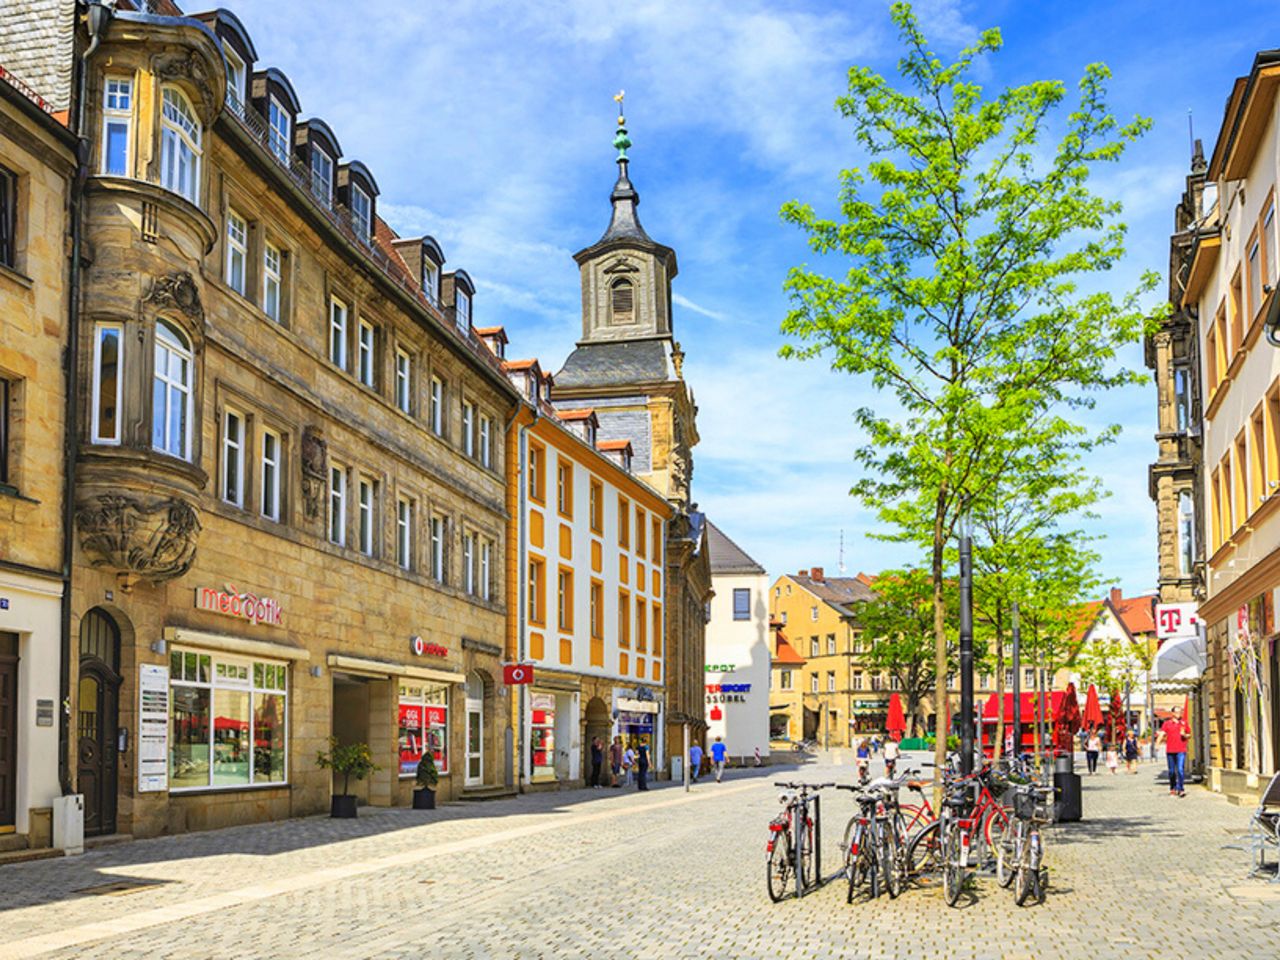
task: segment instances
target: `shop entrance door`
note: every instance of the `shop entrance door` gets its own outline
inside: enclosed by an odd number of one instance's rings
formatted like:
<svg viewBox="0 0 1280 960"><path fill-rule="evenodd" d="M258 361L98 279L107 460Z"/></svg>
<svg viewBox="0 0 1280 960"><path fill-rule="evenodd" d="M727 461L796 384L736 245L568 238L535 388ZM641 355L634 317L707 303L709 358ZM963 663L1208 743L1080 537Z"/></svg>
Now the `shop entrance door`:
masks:
<svg viewBox="0 0 1280 960"><path fill-rule="evenodd" d="M484 757L483 752L484 733L483 726L483 680L474 674L467 678L465 707L466 717L466 747L465 786L477 786L483 784Z"/></svg>
<svg viewBox="0 0 1280 960"><path fill-rule="evenodd" d="M0 633L0 834L14 830L16 819L17 733L18 636L11 633Z"/></svg>
<svg viewBox="0 0 1280 960"><path fill-rule="evenodd" d="M94 608L82 619L79 670L80 676L77 692L77 785L84 798L84 831L87 836L110 834L117 830L117 767L118 693L121 680L118 672L120 634L115 622L103 611Z"/></svg>

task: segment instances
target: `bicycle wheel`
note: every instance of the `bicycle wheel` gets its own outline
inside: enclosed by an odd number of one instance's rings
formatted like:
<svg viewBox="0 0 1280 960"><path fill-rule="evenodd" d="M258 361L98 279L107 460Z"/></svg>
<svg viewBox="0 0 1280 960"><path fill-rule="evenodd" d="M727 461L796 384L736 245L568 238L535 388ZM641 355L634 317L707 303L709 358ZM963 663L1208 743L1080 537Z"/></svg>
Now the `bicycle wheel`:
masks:
<svg viewBox="0 0 1280 960"><path fill-rule="evenodd" d="M854 858L852 852L855 832L859 824L859 818L855 816L849 819L844 830L841 846L845 876L848 877Z"/></svg>
<svg viewBox="0 0 1280 960"><path fill-rule="evenodd" d="M791 843L789 831L771 834L773 845L767 861L767 889L771 901L778 902L785 896L791 871L790 855Z"/></svg>
<svg viewBox="0 0 1280 960"><path fill-rule="evenodd" d="M885 859L883 870L885 881L885 887L889 894L890 899L896 899L901 891L903 867L903 853L898 835L890 825L886 825L882 843Z"/></svg>
<svg viewBox="0 0 1280 960"><path fill-rule="evenodd" d="M934 821L927 824L913 835L907 847L906 864L906 873L907 877L924 874L931 874L937 871L940 859L939 822Z"/></svg>
<svg viewBox="0 0 1280 960"><path fill-rule="evenodd" d="M797 842L796 867L796 892L797 898L802 897L814 881L813 872L813 849L812 844L813 836L812 825L801 820L798 827L799 833Z"/></svg>
<svg viewBox="0 0 1280 960"><path fill-rule="evenodd" d="M864 837L864 832L860 823L855 822L851 824L854 834L846 846L846 853L847 903L852 903L855 894L866 878L866 873L862 848ZM855 843L859 852L855 854L852 853Z"/></svg>
<svg viewBox="0 0 1280 960"><path fill-rule="evenodd" d="M1031 861L1033 865L1033 897L1038 904L1043 904L1046 896L1046 889L1048 885L1048 872L1043 865L1043 839L1037 826L1032 837L1032 854Z"/></svg>
<svg viewBox="0 0 1280 960"><path fill-rule="evenodd" d="M1019 852L1015 885L1015 901L1018 906L1023 906L1034 891L1036 869L1033 869L1031 861L1031 843L1023 841Z"/></svg>
<svg viewBox="0 0 1280 960"><path fill-rule="evenodd" d="M958 901L963 881L964 871L960 863L960 824L954 824L948 830L942 845L942 885L944 898L947 904L954 907Z"/></svg>
<svg viewBox="0 0 1280 960"><path fill-rule="evenodd" d="M1012 826L1006 826L997 824L993 836L993 846L996 856L996 879L1001 887L1008 888L1013 881L1015 869L1015 852L1020 831L1021 821L1016 821Z"/></svg>

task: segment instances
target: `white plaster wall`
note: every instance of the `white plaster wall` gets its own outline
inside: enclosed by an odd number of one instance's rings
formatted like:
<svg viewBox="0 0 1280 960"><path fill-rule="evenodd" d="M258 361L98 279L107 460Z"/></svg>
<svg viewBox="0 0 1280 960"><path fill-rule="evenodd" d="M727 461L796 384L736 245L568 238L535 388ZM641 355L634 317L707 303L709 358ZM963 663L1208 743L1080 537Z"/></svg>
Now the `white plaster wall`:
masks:
<svg viewBox="0 0 1280 960"><path fill-rule="evenodd" d="M768 579L766 574L712 576L714 596L711 602L711 616L706 633L706 684L751 684L751 689L742 703L731 702L720 705L724 715L720 720L711 720L713 702L704 704L709 725L707 748L717 735L722 736L731 756L751 758L758 747L763 758L769 755L768 720L769 716L770 662L768 619ZM733 591L744 588L751 590L750 619L733 620ZM731 665L733 670L712 669Z"/></svg>

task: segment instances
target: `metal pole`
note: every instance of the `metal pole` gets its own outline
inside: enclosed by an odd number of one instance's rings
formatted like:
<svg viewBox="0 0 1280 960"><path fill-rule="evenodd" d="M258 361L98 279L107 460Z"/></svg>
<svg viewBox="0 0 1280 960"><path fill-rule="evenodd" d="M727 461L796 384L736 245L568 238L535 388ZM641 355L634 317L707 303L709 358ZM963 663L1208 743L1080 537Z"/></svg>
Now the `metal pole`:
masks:
<svg viewBox="0 0 1280 960"><path fill-rule="evenodd" d="M959 545L960 579L959 665L960 671L961 763L961 770L966 775L972 773L974 756L973 710L974 706L973 673L972 577L972 546L967 509L961 520L961 533Z"/></svg>
<svg viewBox="0 0 1280 960"><path fill-rule="evenodd" d="M1048 730L1046 722L1046 700L1048 696L1047 683L1047 670L1042 659L1037 669L1037 696L1038 722L1040 737L1042 778L1046 784L1050 781L1051 762L1045 762L1045 755L1052 756L1052 750L1048 738Z"/></svg>
<svg viewBox="0 0 1280 960"><path fill-rule="evenodd" d="M1021 643L1018 601L1012 601L1012 661L1013 673L1012 696L1012 716L1014 747L1013 754L1015 758L1021 756L1021 703L1020 699L1021 689ZM1002 712L1003 705L1001 703L1000 708Z"/></svg>
<svg viewBox="0 0 1280 960"><path fill-rule="evenodd" d="M690 764L690 727L687 721L683 725L683 759L682 763L683 775L683 785L686 792L690 790L691 777Z"/></svg>

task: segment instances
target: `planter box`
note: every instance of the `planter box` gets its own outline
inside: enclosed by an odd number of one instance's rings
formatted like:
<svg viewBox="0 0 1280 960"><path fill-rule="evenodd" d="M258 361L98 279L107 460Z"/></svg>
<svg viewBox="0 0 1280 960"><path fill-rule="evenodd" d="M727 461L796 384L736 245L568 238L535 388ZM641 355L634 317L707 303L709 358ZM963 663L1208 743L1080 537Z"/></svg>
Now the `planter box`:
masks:
<svg viewBox="0 0 1280 960"><path fill-rule="evenodd" d="M331 818L357 818L357 798L353 795L333 795L331 799Z"/></svg>
<svg viewBox="0 0 1280 960"><path fill-rule="evenodd" d="M413 799L412 808L416 810L430 810L436 808L436 799L434 790L425 788L420 788L413 791Z"/></svg>

